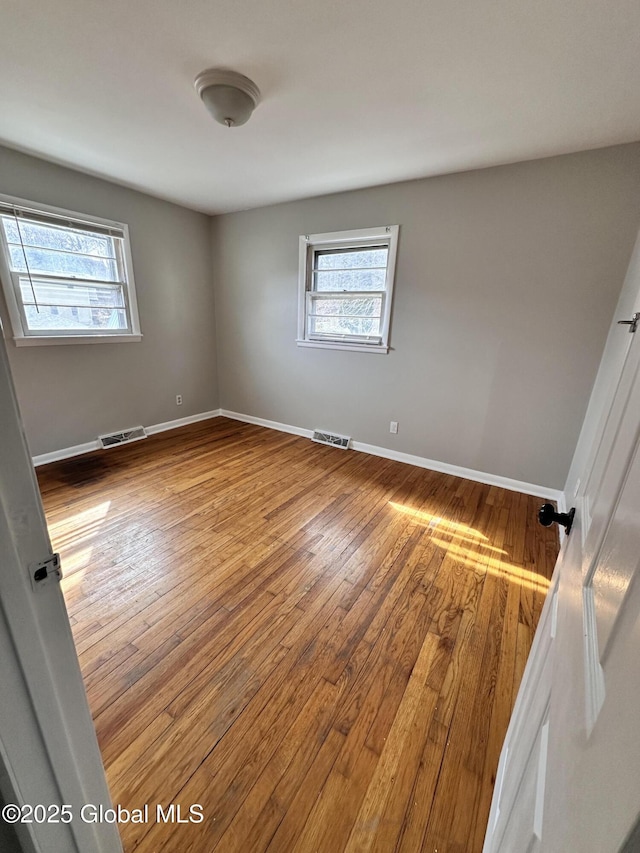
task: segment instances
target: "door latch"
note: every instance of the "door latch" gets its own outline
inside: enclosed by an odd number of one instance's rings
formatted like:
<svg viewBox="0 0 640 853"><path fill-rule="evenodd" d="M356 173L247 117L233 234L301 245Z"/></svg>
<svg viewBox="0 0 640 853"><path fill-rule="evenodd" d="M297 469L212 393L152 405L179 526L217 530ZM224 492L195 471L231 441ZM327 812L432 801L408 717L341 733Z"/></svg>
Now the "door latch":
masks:
<svg viewBox="0 0 640 853"><path fill-rule="evenodd" d="M631 320L623 320L617 321L619 325L629 325L629 333L635 333L640 323L640 312L636 312Z"/></svg>
<svg viewBox="0 0 640 853"><path fill-rule="evenodd" d="M45 559L39 562L30 564L29 569L32 587L35 589L40 589L48 584L53 580L61 581L62 577L62 573L60 557L59 553L54 553Z"/></svg>

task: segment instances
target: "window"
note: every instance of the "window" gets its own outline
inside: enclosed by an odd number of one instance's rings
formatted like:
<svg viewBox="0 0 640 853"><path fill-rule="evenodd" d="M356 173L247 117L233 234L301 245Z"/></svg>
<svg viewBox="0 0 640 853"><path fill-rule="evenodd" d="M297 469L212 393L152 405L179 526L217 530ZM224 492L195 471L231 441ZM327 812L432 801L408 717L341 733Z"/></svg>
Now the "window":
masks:
<svg viewBox="0 0 640 853"><path fill-rule="evenodd" d="M388 345L398 226L387 226L380 228L300 236L300 245L298 346L346 349L383 353L388 352Z"/></svg>
<svg viewBox="0 0 640 853"><path fill-rule="evenodd" d="M141 340L127 230L125 225L52 208L37 206L21 200L0 196L0 240L3 259L2 278L16 344L68 343L91 340L110 341Z"/></svg>

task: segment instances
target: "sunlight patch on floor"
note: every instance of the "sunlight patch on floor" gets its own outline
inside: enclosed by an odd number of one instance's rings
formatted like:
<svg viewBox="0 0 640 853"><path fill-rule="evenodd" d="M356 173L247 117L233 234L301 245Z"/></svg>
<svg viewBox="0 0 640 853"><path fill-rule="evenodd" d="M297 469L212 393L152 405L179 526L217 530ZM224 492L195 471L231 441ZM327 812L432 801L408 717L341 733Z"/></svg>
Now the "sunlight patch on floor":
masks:
<svg viewBox="0 0 640 853"><path fill-rule="evenodd" d="M532 589L547 590L550 584L549 580L533 571L512 564L472 549L458 546L433 536L432 540L437 546L442 548L457 561L474 570L485 571L497 577L506 577Z"/></svg>
<svg viewBox="0 0 640 853"><path fill-rule="evenodd" d="M86 572L86 568L70 568L67 560L63 568L62 588L65 593L76 587L83 579ZM85 565L86 567L88 564L88 560Z"/></svg>
<svg viewBox="0 0 640 853"><path fill-rule="evenodd" d="M414 509L393 501L389 501L389 505L398 511L411 517L420 524L424 526L442 533L462 535L474 540L483 540L488 541L488 537L476 529L462 523L452 521L443 517L433 515L424 511Z"/></svg>
<svg viewBox="0 0 640 853"><path fill-rule="evenodd" d="M497 577L506 577L534 590L545 591L549 588L550 582L547 578L533 571L501 559L496 555L506 555L507 551L490 544L487 536L476 529L464 524L408 507L390 500L389 504L396 510L410 517L433 533L431 541L458 562L468 568L478 571L485 571Z"/></svg>
<svg viewBox="0 0 640 853"><path fill-rule="evenodd" d="M63 591L68 592L79 584L83 579L86 569L90 566L94 549L90 542L101 531L111 506L111 501L107 500L97 504L90 508L66 517L48 525L49 532L54 548L61 552L63 576L62 583Z"/></svg>
<svg viewBox="0 0 640 853"><path fill-rule="evenodd" d="M83 572L90 565L94 548L90 546L85 548L72 549L65 552L63 570L63 576L65 580L72 576L74 577ZM77 583L77 580L74 580L73 584Z"/></svg>
<svg viewBox="0 0 640 853"><path fill-rule="evenodd" d="M59 521L49 524L48 527L51 538L56 548L63 548L71 544L76 544L84 540L89 539L101 529L111 506L111 501L107 500L73 515L65 517Z"/></svg>

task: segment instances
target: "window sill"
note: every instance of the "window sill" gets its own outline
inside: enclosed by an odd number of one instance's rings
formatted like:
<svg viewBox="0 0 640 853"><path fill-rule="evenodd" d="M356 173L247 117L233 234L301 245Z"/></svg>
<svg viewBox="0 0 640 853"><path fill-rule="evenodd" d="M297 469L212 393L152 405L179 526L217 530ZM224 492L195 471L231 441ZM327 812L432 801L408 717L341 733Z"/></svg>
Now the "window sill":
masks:
<svg viewBox="0 0 640 853"><path fill-rule="evenodd" d="M81 344L127 343L140 342L143 336L140 334L127 334L121 335L49 336L39 336L13 337L14 342L17 347L28 346L39 346Z"/></svg>
<svg viewBox="0 0 640 853"><path fill-rule="evenodd" d="M343 342L323 341L317 341L297 339L296 342L299 347L340 350L346 350L378 354L387 354L389 351L389 347L385 345L360 344Z"/></svg>

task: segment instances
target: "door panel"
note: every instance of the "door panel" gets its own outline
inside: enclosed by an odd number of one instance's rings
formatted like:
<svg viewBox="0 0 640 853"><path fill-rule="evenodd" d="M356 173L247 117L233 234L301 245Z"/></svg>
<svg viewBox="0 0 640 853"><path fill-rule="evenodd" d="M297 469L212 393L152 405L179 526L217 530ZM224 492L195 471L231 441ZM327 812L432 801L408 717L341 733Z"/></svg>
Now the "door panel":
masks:
<svg viewBox="0 0 640 853"><path fill-rule="evenodd" d="M498 853L513 853L517 850L525 850L529 853L539 853L540 848L544 810L544 795L548 749L548 736L549 726L545 714L545 721L538 731L527 761L516 797L519 807L512 812L506 824L504 834L497 847Z"/></svg>
<svg viewBox="0 0 640 853"><path fill-rule="evenodd" d="M543 729L548 721L548 711L551 691L555 629L555 605L557 601L557 582L552 580L523 680L529 686L526 694L520 693L507 734L498 772L490 826L493 842L492 850L511 853L513 838L520 838L525 851L536 839L536 826L541 824L543 805L538 792L544 793L544 777L539 777L541 759L546 769L546 746L548 738L548 727L543 736ZM544 756L540 751L544 745Z"/></svg>
<svg viewBox="0 0 640 853"><path fill-rule="evenodd" d="M640 458L637 449L618 503L617 509L605 536L599 558L596 563L590 581L593 592L600 663L604 666L610 647L617 622L630 590L631 584L637 573L639 556L634 515L640 505Z"/></svg>
<svg viewBox="0 0 640 853"><path fill-rule="evenodd" d="M592 471L587 480L581 499L589 504L589 519L582 514L584 544L583 563L588 571L593 571L595 561L614 507L615 501L630 465L637 441L640 418L640 402L634 392L637 385L640 364L638 340L640 335L636 333L626 359L622 374L605 427L594 458Z"/></svg>
<svg viewBox="0 0 640 853"><path fill-rule="evenodd" d="M640 716L640 667L637 662L640 645L640 333L634 334L600 438L591 456L591 468L583 479L585 489L578 497L574 529L563 545L554 576L553 592L548 598L534 643L505 743L484 850L488 853L567 853L618 853L633 835L640 813Z"/></svg>

